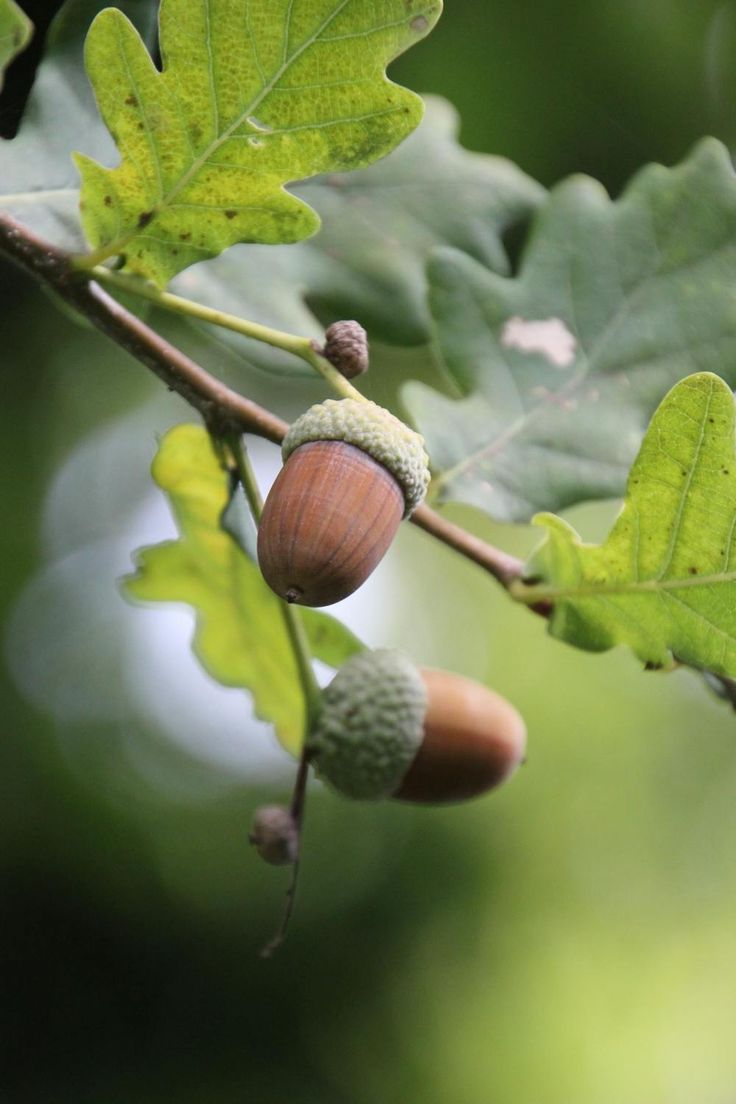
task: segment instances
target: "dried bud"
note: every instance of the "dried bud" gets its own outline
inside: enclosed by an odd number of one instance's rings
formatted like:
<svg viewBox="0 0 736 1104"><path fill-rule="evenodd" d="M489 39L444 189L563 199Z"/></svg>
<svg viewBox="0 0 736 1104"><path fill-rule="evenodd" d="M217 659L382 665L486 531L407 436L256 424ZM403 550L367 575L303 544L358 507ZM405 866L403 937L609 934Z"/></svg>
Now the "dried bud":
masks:
<svg viewBox="0 0 736 1104"><path fill-rule="evenodd" d="M298 850L298 827L289 809L283 806L271 805L258 808L255 813L249 840L263 860L272 865L291 865L296 861Z"/></svg>
<svg viewBox="0 0 736 1104"><path fill-rule="evenodd" d="M344 377L351 379L367 371L369 364L367 335L365 330L356 320L336 321L326 330L323 354L341 373Z"/></svg>

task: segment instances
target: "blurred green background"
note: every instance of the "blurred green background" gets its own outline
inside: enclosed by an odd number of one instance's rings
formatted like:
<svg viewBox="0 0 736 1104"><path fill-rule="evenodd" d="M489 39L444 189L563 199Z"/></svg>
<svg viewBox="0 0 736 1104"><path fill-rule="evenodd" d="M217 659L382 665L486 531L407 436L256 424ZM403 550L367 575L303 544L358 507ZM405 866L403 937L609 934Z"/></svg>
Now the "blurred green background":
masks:
<svg viewBox="0 0 736 1104"><path fill-rule="evenodd" d="M85 1104L489 1104L732 1104L736 1096L736 832L736 719L690 674L646 675L626 653L588 656L548 640L543 623L509 603L483 575L410 527L346 616L371 644L401 645L419 661L450 667L496 686L524 711L530 732L529 763L508 788L470 806L443 810L349 804L316 787L310 794L302 878L293 930L278 957L265 964L256 955L280 915L286 876L259 864L245 840L254 806L287 796L293 766L249 715L247 696L212 686L187 654L192 621L186 611L130 610L115 589L136 545L169 537L173 526L146 477L158 433L190 413L105 340L76 326L16 270L0 271L2 353L0 599L3 622L0 873L1 1100ZM397 81L449 97L461 111L465 145L510 156L546 185L576 170L599 176L613 194L648 159L674 163L707 131L734 145L736 5L696 0L492 0L451 0L435 34L392 67ZM316 386L242 378L241 386L288 414L321 393ZM460 509L452 514L519 554L532 546L529 531L500 529ZM587 538L598 538L616 506L579 508L570 515ZM25 86L28 62L10 76L0 115L9 130ZM265 445L256 452L264 479L277 468L276 451ZM220 350L208 366L232 378L235 359ZM197 353L191 335L168 324L168 332Z"/></svg>

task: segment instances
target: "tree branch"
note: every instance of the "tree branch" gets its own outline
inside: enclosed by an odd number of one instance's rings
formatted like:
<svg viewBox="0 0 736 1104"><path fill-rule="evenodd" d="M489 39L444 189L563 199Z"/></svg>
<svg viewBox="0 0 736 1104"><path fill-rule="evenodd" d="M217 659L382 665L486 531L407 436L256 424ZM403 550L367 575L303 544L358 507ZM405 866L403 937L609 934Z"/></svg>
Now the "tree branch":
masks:
<svg viewBox="0 0 736 1104"><path fill-rule="evenodd" d="M89 274L73 266L70 256L34 234L11 217L0 213L0 254L5 256L52 290L102 332L127 351L196 409L216 436L223 437L233 432L249 432L279 445L289 427L285 421L226 386L162 337L103 290ZM411 519L417 526L484 569L508 590L512 582L522 577L523 562L481 540L424 505L416 510ZM535 611L546 615L546 610L540 607Z"/></svg>
<svg viewBox="0 0 736 1104"><path fill-rule="evenodd" d="M0 252L52 289L56 294L161 379L169 389L179 394L198 411L210 428L221 436L232 430L248 431L279 444L289 426L283 420L224 385L126 309L95 283L79 277L67 254L39 238L7 215L0 215Z"/></svg>

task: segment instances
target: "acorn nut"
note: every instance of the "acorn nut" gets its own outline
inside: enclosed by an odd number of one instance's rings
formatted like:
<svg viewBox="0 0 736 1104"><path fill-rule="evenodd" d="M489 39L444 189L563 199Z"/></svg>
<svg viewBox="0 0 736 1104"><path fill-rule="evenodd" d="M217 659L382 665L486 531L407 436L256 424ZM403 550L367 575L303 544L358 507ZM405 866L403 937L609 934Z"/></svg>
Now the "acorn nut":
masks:
<svg viewBox="0 0 736 1104"><path fill-rule="evenodd" d="M429 482L428 460L421 437L384 408L366 400L328 400L312 407L292 424L282 445L284 465L266 499L258 533L258 561L265 580L276 593L288 601L311 606L326 606L347 597L365 581L387 551L402 519L409 516L423 498Z"/></svg>
<svg viewBox="0 0 736 1104"><path fill-rule="evenodd" d="M324 693L322 712L309 738L309 752L318 775L342 794L356 799L377 800L390 797L408 802L436 804L455 802L478 796L509 778L525 755L526 731L522 717L506 699L472 680L445 671L417 668L408 658L393 650L379 650L354 656L342 667Z"/></svg>

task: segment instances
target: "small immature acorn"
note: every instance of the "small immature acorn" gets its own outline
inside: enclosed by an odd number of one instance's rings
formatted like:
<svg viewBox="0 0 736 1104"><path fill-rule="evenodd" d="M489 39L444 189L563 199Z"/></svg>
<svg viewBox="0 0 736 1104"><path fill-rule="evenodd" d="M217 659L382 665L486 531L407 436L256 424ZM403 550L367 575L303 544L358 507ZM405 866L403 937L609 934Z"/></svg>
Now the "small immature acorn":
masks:
<svg viewBox="0 0 736 1104"><path fill-rule="evenodd" d="M286 807L277 805L261 806L256 811L249 836L249 840L263 860L272 865L291 865L295 863L298 853L299 830L291 811Z"/></svg>
<svg viewBox="0 0 736 1104"><path fill-rule="evenodd" d="M364 373L369 367L367 332L356 320L336 321L325 330L325 343L322 353L346 378L352 379Z"/></svg>
<svg viewBox="0 0 736 1104"><path fill-rule="evenodd" d="M421 437L388 411L374 403L345 398L314 405L292 424L282 445L284 464L265 502L258 533L258 561L265 580L276 593L288 601L311 606L327 606L349 595L363 583L387 551L402 519L409 516L424 498L429 480L428 460Z"/></svg>
<svg viewBox="0 0 736 1104"><path fill-rule="evenodd" d="M506 699L474 681L448 672L417 668L409 659L392 649L361 653L347 661L324 692L322 711L309 738L310 755L318 775L347 797L368 800L391 798L416 803L441 804L473 798L507 780L524 758L527 734L522 717Z"/></svg>

